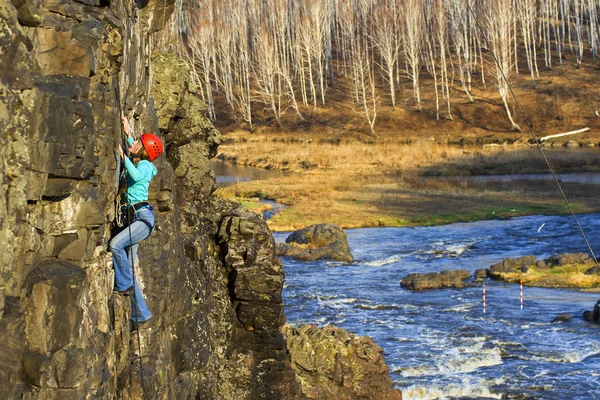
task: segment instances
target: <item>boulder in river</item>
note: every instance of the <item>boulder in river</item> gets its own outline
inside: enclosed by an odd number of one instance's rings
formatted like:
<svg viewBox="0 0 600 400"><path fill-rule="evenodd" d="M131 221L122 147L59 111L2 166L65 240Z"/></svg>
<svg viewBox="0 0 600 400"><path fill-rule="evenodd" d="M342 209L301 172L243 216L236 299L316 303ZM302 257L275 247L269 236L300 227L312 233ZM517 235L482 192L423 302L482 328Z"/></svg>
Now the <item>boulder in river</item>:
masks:
<svg viewBox="0 0 600 400"><path fill-rule="evenodd" d="M589 322L593 322L599 324L600 324L600 299L595 305L593 311L585 311L583 315L584 320Z"/></svg>
<svg viewBox="0 0 600 400"><path fill-rule="evenodd" d="M406 276L400 283L402 287L413 290L422 290L446 288L464 288L466 285L464 280L471 277L470 271L464 270L446 270L438 273L429 273L425 274L419 273L413 273Z"/></svg>
<svg viewBox="0 0 600 400"><path fill-rule="evenodd" d="M572 314L566 313L562 314L561 314L555 317L552 322L554 323L561 322L568 322L572 320Z"/></svg>
<svg viewBox="0 0 600 400"><path fill-rule="evenodd" d="M370 338L366 336L358 336L330 324L322 327L307 324L297 328L287 326L283 327L292 366L301 385L301 398L306 399L355 399L402 400L402 393L393 387L383 355L383 350Z"/></svg>
<svg viewBox="0 0 600 400"><path fill-rule="evenodd" d="M480 281L490 276L490 270L488 269L477 269L474 274L474 277L476 281Z"/></svg>
<svg viewBox="0 0 600 400"><path fill-rule="evenodd" d="M352 262L353 258L348 245L346 233L338 226L331 224L318 224L306 227L296 231L288 236L285 243L278 243L276 251L278 256L284 256L303 261L312 261L320 259L328 259L347 262Z"/></svg>
<svg viewBox="0 0 600 400"><path fill-rule="evenodd" d="M518 272L523 272L523 269L537 264L536 256L530 255L526 256L517 258L506 258L501 263L495 264L490 267L490 277L494 279L499 279L503 273Z"/></svg>

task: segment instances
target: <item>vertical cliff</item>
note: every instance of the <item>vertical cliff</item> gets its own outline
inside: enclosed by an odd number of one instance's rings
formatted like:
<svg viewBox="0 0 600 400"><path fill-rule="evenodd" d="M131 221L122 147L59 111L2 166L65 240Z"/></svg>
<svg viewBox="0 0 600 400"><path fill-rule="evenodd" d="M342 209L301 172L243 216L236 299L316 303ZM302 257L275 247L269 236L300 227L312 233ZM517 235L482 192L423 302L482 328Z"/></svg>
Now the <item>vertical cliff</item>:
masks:
<svg viewBox="0 0 600 400"><path fill-rule="evenodd" d="M185 64L153 49L154 32L162 28L173 9L173 0L128 1L124 0L0 0L0 250L0 398L124 398L225 399L298 398L299 389L287 356L281 328L284 322L282 299L283 273L280 262L274 256L274 241L261 217L211 195L216 186L208 164L222 138L205 117L204 105L188 82ZM157 132L166 142L166 156L156 161L159 173L150 187L150 202L155 205L157 225L152 236L141 245L136 271L154 318L135 334L129 333L130 298L112 294L113 274L108 244L118 176L116 147L122 141L119 119L120 108L133 120L136 130Z"/></svg>

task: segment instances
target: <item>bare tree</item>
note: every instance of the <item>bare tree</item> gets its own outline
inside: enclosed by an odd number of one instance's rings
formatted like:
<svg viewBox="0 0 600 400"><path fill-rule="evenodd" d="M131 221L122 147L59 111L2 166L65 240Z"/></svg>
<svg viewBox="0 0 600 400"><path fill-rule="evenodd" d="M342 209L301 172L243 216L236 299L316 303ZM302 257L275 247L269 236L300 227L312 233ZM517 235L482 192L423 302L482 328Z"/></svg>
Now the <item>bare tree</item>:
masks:
<svg viewBox="0 0 600 400"><path fill-rule="evenodd" d="M576 42L576 60L578 65L581 64L583 57L584 43L583 45L584 35L584 25L585 27L584 18L584 0L573 0L573 19Z"/></svg>
<svg viewBox="0 0 600 400"><path fill-rule="evenodd" d="M208 9L204 20L195 25L194 30L189 34L188 46L192 53L191 60L193 60L193 72L197 74L197 80L200 85L203 97L207 105L207 112L210 119L214 120L215 116L215 109L212 85L211 74L214 70L214 64L215 58L214 54L215 48L213 45L214 39L213 35L214 29L212 14Z"/></svg>
<svg viewBox="0 0 600 400"><path fill-rule="evenodd" d="M371 28L371 36L373 44L378 50L381 55L382 60L381 67L383 71L384 80L388 82L392 106L396 107L396 92L394 75L399 53L398 40L397 38L399 34L396 23L398 16L397 5L394 0L382 0L382 4L373 11L373 20Z"/></svg>
<svg viewBox="0 0 600 400"><path fill-rule="evenodd" d="M369 51L366 40L359 40L354 43L352 58L353 84L359 100L358 105L361 106L365 117L369 125L370 132L373 136L375 132L374 126L377 116L377 103L378 99L376 94L374 73L371 67Z"/></svg>
<svg viewBox="0 0 600 400"><path fill-rule="evenodd" d="M343 33L348 36L348 41L350 44L350 61L352 86L356 104L360 107L369 125L371 135L375 135L375 131L374 127L377 116L377 105L378 99L376 93L374 72L371 63L371 51L366 31L366 21L360 13L352 15L348 14L344 15L349 19L343 22Z"/></svg>
<svg viewBox="0 0 600 400"><path fill-rule="evenodd" d="M450 56L448 33L448 23L447 19L448 0L444 0L440 1L436 1L434 9L436 33L436 37L439 48L440 66L442 90L443 97L446 101L447 114L449 119L452 120L450 98L450 86L448 70L448 63L452 64L452 60Z"/></svg>
<svg viewBox="0 0 600 400"><path fill-rule="evenodd" d="M439 120L440 114L440 99L438 82L437 59L437 55L438 51L436 42L435 41L437 25L436 24L436 12L424 13L425 19L425 32L424 36L425 44L425 64L429 72L433 78L433 82L435 97L436 115L436 119ZM425 0L424 5L425 9L432 11L436 5L436 0Z"/></svg>
<svg viewBox="0 0 600 400"><path fill-rule="evenodd" d="M536 0L522 0L518 3L517 12L519 13L519 17L521 30L521 36L523 40L523 44L525 49L526 59L533 86L535 89L535 81L537 77L539 80L539 73L537 63L537 57L536 48L537 46L535 25L537 18L537 13Z"/></svg>
<svg viewBox="0 0 600 400"><path fill-rule="evenodd" d="M474 100L471 93L471 81L470 58L471 60L469 41L469 37L471 33L470 24L471 17L466 2L472 0L452 0L448 11L450 16L449 23L450 35L453 41L453 47L458 65L459 75L463 90L472 104Z"/></svg>
<svg viewBox="0 0 600 400"><path fill-rule="evenodd" d="M424 21L421 0L403 0L401 3L400 13L402 20L400 27L402 36L403 52L406 62L406 74L412 83L413 91L413 97L420 111L421 109L421 102L420 91L419 74L421 66L421 61L423 42Z"/></svg>
<svg viewBox="0 0 600 400"><path fill-rule="evenodd" d="M253 39L254 57L253 63L254 81L256 85L255 91L257 95L257 100L266 105L266 109L271 111L279 126L281 126L281 104L277 84L278 70L276 49L273 38L269 34L264 26Z"/></svg>
<svg viewBox="0 0 600 400"><path fill-rule="evenodd" d="M489 8L486 9L485 14L487 41L496 58L496 81L499 93L502 99L506 113L514 129L519 131L521 130L514 120L510 111L509 104L509 81L510 74L513 68L512 64L513 60L511 50L514 32L514 25L512 21L515 14L511 0L493 0Z"/></svg>
<svg viewBox="0 0 600 400"><path fill-rule="evenodd" d="M440 87L441 89L441 96L446 102L446 106L448 117L452 121L450 102L450 95L447 63L450 58L446 56L448 51L447 26L447 19L445 5L445 0L425 0L424 4L425 14L425 35L424 35L426 47L425 57L427 68L432 76L434 81L436 112L436 119L440 119Z"/></svg>
<svg viewBox="0 0 600 400"><path fill-rule="evenodd" d="M293 81L294 77L294 69L292 63L293 52L291 42L292 41L290 25L295 21L294 16L295 9L293 3L289 3L288 0L273 0L275 4L271 5L275 7L265 14L268 15L268 24L275 47L275 52L277 71L277 85L280 95L279 100L287 100L286 104L278 106L285 112L288 106L292 107L299 117L304 120L297 103L294 85Z"/></svg>
<svg viewBox="0 0 600 400"><path fill-rule="evenodd" d="M307 14L310 21L311 31L313 38L311 41L313 48L312 54L315 56L314 64L316 68L316 75L320 93L321 100L323 105L325 104L325 97L327 77L327 72L326 67L330 58L331 40L331 27L332 9L328 0L305 0L307 4Z"/></svg>
<svg viewBox="0 0 600 400"><path fill-rule="evenodd" d="M242 120L248 123L251 131L253 130L251 87L251 51L250 44L251 28L249 19L247 15L247 2L243 0L232 1L231 14L231 26L235 27L233 31L232 39L234 43L233 66L233 97L237 114Z"/></svg>
<svg viewBox="0 0 600 400"><path fill-rule="evenodd" d="M587 0L587 8L589 16L588 39L593 58L596 58L598 50L599 32L598 25L599 21L598 18L598 14L600 6L597 1L593 0Z"/></svg>

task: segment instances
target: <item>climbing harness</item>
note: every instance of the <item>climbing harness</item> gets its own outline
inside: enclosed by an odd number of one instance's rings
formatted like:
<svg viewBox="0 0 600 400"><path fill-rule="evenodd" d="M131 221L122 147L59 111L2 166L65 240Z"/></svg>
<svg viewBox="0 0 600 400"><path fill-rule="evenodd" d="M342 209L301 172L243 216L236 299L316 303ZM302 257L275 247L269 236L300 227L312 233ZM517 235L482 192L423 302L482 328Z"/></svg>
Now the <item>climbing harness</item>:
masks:
<svg viewBox="0 0 600 400"><path fill-rule="evenodd" d="M550 163L544 152L538 139L531 126L530 122L526 116L520 104L504 71L501 66L497 57L491 48L488 49L494 60L494 61L516 104L520 114L524 120L527 126L527 128L543 158L558 188L581 235L586 244L593 259L596 265L600 266L600 264L574 212ZM484 32L470 4L469 0L465 0L468 9L472 16L476 27L484 39L485 37Z"/></svg>

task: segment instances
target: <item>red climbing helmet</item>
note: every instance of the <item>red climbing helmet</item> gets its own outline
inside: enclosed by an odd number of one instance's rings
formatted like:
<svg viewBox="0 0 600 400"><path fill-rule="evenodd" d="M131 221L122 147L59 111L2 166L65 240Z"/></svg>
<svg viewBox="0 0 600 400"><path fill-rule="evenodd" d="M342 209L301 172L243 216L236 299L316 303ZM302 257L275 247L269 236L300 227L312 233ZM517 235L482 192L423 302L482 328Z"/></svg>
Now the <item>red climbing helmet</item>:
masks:
<svg viewBox="0 0 600 400"><path fill-rule="evenodd" d="M145 133L140 136L140 140L150 159L150 161L154 161L157 158L163 153L164 149L162 142L157 136L151 133Z"/></svg>

